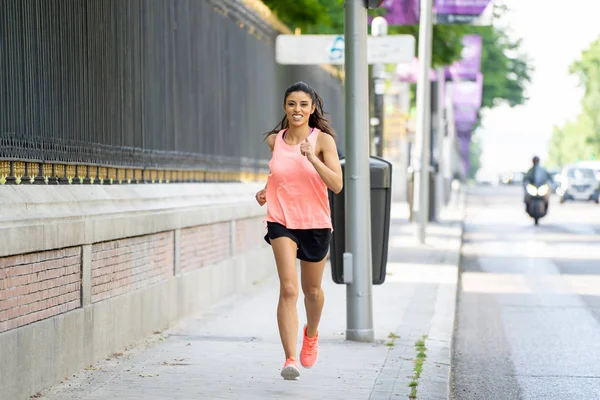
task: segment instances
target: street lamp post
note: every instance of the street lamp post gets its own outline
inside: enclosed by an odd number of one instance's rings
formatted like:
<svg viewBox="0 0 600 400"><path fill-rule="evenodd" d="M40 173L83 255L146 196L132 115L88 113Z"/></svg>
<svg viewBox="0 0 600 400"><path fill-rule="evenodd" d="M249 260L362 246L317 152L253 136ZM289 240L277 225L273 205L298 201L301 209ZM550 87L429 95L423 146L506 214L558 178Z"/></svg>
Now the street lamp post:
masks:
<svg viewBox="0 0 600 400"><path fill-rule="evenodd" d="M371 234L370 192L369 127L368 66L367 55L367 9L361 0L345 0L345 79L346 157L344 177L345 184L346 218L346 252L343 258L345 271L351 272L352 280L347 285L347 320L346 339L351 341L370 342L374 341L373 318Z"/></svg>
<svg viewBox="0 0 600 400"><path fill-rule="evenodd" d="M430 137L431 123L431 106L430 101L431 89L429 76L431 63L432 43L432 0L421 0L418 59L419 61L417 89L417 105L416 150L412 165L415 170L413 208L417 223L417 238L423 244L426 238L426 227L428 222L429 200Z"/></svg>

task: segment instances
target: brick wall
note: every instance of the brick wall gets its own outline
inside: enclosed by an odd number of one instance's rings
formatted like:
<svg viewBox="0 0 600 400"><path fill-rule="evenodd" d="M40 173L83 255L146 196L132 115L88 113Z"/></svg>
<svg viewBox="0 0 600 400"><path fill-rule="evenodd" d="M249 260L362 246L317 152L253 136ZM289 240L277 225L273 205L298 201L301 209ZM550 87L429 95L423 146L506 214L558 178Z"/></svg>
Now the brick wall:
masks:
<svg viewBox="0 0 600 400"><path fill-rule="evenodd" d="M180 262L181 272L186 272L223 261L232 256L231 241L231 222L218 223L191 228L181 229Z"/></svg>
<svg viewBox="0 0 600 400"><path fill-rule="evenodd" d="M96 302L165 280L173 276L174 264L174 233L168 232L118 240L96 244L92 245L92 302Z"/></svg>
<svg viewBox="0 0 600 400"><path fill-rule="evenodd" d="M0 333L75 309L82 306L82 291L91 290L91 302L97 302L169 279L174 275L174 231L160 233L93 244L91 254L91 289L86 285L82 287L83 268L81 246L0 258ZM231 221L182 229L178 244L180 252L180 271L186 272L221 262L233 256L267 245L263 238L266 231L262 217L235 221L235 249L232 245Z"/></svg>
<svg viewBox="0 0 600 400"><path fill-rule="evenodd" d="M266 222L264 222L264 218L249 218L249 219L236 220L236 245L235 254L242 254L250 250L266 246L269 246L264 239L264 237L267 232L266 227Z"/></svg>
<svg viewBox="0 0 600 400"><path fill-rule="evenodd" d="M80 247L69 248L0 258L0 333L78 308L81 304L81 275L80 271L81 259L81 252Z"/></svg>

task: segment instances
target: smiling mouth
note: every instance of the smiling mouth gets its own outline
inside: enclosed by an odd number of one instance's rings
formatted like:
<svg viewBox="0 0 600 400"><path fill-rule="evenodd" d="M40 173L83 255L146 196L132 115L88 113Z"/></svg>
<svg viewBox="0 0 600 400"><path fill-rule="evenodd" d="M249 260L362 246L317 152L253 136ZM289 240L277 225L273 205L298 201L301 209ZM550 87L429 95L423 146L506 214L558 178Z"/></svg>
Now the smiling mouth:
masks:
<svg viewBox="0 0 600 400"><path fill-rule="evenodd" d="M293 120L296 121L300 121L302 119L302 115L298 115L296 114L292 116Z"/></svg>

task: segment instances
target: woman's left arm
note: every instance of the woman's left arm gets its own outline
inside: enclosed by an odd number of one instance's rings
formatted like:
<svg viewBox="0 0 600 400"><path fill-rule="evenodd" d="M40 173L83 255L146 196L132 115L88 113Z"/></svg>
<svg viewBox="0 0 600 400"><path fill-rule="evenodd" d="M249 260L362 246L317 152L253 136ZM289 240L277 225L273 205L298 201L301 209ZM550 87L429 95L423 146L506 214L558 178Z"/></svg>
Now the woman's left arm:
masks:
<svg viewBox="0 0 600 400"><path fill-rule="evenodd" d="M337 151L337 147L334 138L327 134L321 134L318 139L318 143L323 160L322 162L315 154L310 161L328 188L337 194L343 189L343 179L341 166Z"/></svg>

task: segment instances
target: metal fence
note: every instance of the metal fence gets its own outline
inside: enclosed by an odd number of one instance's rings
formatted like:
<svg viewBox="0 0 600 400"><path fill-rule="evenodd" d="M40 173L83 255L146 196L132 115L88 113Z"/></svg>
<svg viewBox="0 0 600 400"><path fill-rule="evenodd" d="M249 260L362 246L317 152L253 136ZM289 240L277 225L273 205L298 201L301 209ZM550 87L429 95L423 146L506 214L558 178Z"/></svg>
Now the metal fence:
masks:
<svg viewBox="0 0 600 400"><path fill-rule="evenodd" d="M323 97L335 128L343 134L343 88L340 80L319 66L280 66L275 63L274 39L279 32L242 0L0 0L0 183L120 182L238 180L242 173L265 174L269 155L262 134L272 128L283 117L282 97L286 87L299 79L311 84Z"/></svg>

